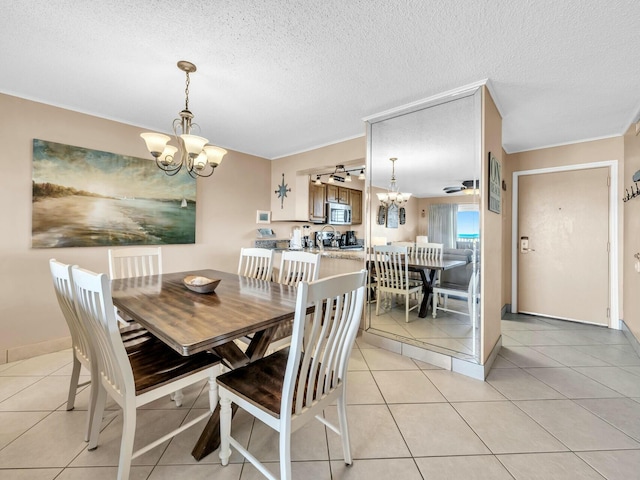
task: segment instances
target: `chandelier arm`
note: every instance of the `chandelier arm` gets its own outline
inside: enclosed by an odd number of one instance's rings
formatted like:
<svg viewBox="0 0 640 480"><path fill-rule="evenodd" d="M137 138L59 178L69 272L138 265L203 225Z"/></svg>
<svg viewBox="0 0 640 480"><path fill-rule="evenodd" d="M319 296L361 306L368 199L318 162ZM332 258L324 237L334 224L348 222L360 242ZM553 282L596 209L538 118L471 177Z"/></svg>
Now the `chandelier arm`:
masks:
<svg viewBox="0 0 640 480"><path fill-rule="evenodd" d="M179 163L172 166L170 165L164 165L158 160L160 159L156 159L156 164L160 169L164 171L165 174L169 176L173 176L177 174L180 170L182 167L182 162Z"/></svg>

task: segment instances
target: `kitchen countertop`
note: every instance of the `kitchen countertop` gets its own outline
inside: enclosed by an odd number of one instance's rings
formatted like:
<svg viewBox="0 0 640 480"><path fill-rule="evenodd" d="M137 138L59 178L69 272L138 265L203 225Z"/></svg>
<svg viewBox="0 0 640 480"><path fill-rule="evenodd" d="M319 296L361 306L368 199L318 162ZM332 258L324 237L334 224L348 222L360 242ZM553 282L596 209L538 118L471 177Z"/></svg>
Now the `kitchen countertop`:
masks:
<svg viewBox="0 0 640 480"><path fill-rule="evenodd" d="M307 248L295 251L302 251L312 253L320 253L322 257L333 258L337 259L360 260L364 260L365 256L364 253L364 249L360 250L356 249L349 249L327 248L323 249L323 250L315 248ZM285 251L285 249L275 249L276 252L280 252Z"/></svg>

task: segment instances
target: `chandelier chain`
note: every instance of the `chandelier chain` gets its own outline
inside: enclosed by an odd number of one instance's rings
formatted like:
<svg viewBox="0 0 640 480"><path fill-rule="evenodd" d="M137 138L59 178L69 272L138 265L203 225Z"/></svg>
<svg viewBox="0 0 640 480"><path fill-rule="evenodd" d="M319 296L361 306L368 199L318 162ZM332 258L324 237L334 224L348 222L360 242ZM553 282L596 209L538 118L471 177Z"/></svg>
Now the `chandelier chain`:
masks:
<svg viewBox="0 0 640 480"><path fill-rule="evenodd" d="M186 78L185 97L185 110L189 110L189 92L190 78L188 70L186 73Z"/></svg>

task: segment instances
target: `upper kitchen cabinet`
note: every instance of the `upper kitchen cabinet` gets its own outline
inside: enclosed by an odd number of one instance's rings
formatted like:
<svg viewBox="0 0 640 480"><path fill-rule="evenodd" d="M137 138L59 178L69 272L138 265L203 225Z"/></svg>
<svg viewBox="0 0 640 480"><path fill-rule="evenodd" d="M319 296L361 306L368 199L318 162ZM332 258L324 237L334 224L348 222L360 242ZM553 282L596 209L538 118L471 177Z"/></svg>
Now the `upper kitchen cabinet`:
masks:
<svg viewBox="0 0 640 480"><path fill-rule="evenodd" d="M352 209L352 224L362 224L362 191L356 190L352 190L349 192L349 196L350 200L349 203Z"/></svg>
<svg viewBox="0 0 640 480"><path fill-rule="evenodd" d="M316 223L324 223L326 220L326 215L325 211L326 205L326 188L324 184L318 186L311 182L309 189L309 221Z"/></svg>
<svg viewBox="0 0 640 480"><path fill-rule="evenodd" d="M350 189L338 186L334 184L327 184L327 202L349 204L350 202Z"/></svg>

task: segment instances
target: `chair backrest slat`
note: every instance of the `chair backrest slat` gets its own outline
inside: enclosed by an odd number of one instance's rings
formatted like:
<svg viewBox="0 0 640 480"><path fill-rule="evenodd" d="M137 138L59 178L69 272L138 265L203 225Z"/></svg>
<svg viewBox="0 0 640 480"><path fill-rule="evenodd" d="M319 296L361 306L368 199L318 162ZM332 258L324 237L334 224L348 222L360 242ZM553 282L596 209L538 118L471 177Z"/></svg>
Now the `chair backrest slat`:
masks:
<svg viewBox="0 0 640 480"><path fill-rule="evenodd" d="M294 286L303 281L308 282L317 280L319 276L320 258L320 254L313 254L308 252L288 251L283 251L279 271L278 283Z"/></svg>
<svg viewBox="0 0 640 480"><path fill-rule="evenodd" d="M114 399L120 403L128 395L135 396L135 388L132 370L121 338L113 305L109 277L104 274L98 274L73 266L72 273L74 282L76 307L80 319L86 327L92 341L98 363L98 369L103 387L110 389Z"/></svg>
<svg viewBox="0 0 640 480"><path fill-rule="evenodd" d="M132 248L109 249L108 253L109 257L109 275L111 279L129 278L134 277L162 274L162 254L161 247L134 247Z"/></svg>
<svg viewBox="0 0 640 480"><path fill-rule="evenodd" d="M272 249L256 248L242 248L241 250L237 273L241 276L263 280L272 281L272 275L274 251Z"/></svg>
<svg viewBox="0 0 640 480"><path fill-rule="evenodd" d="M302 410L321 400L346 380L347 366L362 314L365 291L366 269L358 272L329 277L313 282L301 282L298 286L296 309L292 338L283 391L281 413L290 411L295 415L300 414ZM306 312L309 305L315 306L313 314L307 316Z"/></svg>

